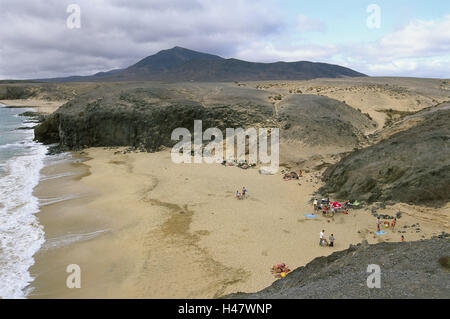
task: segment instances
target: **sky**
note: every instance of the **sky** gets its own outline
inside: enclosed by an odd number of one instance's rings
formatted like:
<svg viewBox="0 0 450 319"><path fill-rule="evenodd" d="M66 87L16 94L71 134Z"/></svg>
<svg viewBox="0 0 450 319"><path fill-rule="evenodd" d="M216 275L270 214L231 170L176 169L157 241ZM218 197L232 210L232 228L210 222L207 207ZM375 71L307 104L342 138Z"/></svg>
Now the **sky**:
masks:
<svg viewBox="0 0 450 319"><path fill-rule="evenodd" d="M149 55L177 46L219 55L225 58L236 58L254 62L303 61L323 62L342 65L372 76L398 76L450 78L450 0L317 0L313 1L293 0L117 0L0 0L0 79L24 79L93 74L102 71L126 67Z"/></svg>

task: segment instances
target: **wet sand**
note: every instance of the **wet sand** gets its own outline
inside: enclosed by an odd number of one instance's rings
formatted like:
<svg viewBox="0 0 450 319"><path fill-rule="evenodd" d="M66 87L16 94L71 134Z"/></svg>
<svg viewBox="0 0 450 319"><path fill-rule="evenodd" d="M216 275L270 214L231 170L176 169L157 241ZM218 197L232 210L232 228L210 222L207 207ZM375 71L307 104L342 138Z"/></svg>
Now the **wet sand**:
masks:
<svg viewBox="0 0 450 319"><path fill-rule="evenodd" d="M371 243L382 241L399 241L402 234L407 241L430 237L449 230L450 205L439 209L431 209L398 204L377 212L393 215L400 210L402 214L394 231L387 229L384 236L373 236L376 229L376 218L371 215L370 208L351 210L348 215L337 214L332 219L320 216L309 220L303 215L312 213L311 196L320 187L319 172L305 173L301 180L283 181L280 174L269 176L259 174L257 169L246 170L214 164L173 164L168 151L153 153L122 153L123 149L90 148L85 151L84 162L76 164L65 163L43 168L43 176L73 171L77 175L45 180L34 191L39 198L58 197L77 195L77 199L70 199L42 207L38 216L46 235L47 243L35 256L36 262L30 272L36 277L30 298L212 298L239 291L254 292L264 288L276 280L270 272L270 266L284 261L291 269L304 265L316 257L330 254L366 239ZM81 289L69 289L66 285L68 264L78 264L81 269ZM319 233L323 228L327 238L332 232L336 238L335 247L319 247ZM244 186L250 191L246 200L236 200L234 194ZM421 226L401 228L418 222Z"/></svg>

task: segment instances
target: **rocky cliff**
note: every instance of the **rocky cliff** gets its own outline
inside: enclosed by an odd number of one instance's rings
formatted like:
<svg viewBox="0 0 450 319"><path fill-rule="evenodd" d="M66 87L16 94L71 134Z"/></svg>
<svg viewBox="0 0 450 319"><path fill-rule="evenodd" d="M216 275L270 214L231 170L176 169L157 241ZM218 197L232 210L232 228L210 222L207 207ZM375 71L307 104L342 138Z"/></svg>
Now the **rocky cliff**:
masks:
<svg viewBox="0 0 450 319"><path fill-rule="evenodd" d="M331 166L325 171L323 178L326 184L319 190L323 194L332 194L336 198L344 199L355 198L369 202L380 201L415 203L434 205L439 205L450 200L450 109L444 105L438 108L422 111L410 117L410 127L394 134L374 145L351 153L336 164ZM399 125L406 126L405 121Z"/></svg>
<svg viewBox="0 0 450 319"><path fill-rule="evenodd" d="M446 233L436 238L414 242L380 243L370 246L366 242L332 254L326 257L320 257L316 258L305 266L296 269L283 278L276 281L270 286L256 293L238 293L227 296L224 298L246 298L250 299L271 298L332 298L336 299L353 298L449 298L450 284L450 260L449 251L450 239ZM368 288L367 279L371 273L366 272L369 264L375 264L380 266L381 288Z"/></svg>
<svg viewBox="0 0 450 319"><path fill-rule="evenodd" d="M172 147L171 134L177 126L193 130L194 120L203 120L203 128L216 127L222 130L226 128L267 127L280 127L282 141L295 140L310 144L342 146L352 149L365 139L363 132L373 124L367 116L343 103L326 97L303 95L286 98L277 108L270 98L272 93L230 83L210 84L205 83L199 84L189 83L167 84L144 82L137 83L103 84L87 92L78 95L67 103L35 129L35 139L45 143L59 143L62 149L72 150L90 146L129 146L148 151L155 151L163 146Z"/></svg>
<svg viewBox="0 0 450 319"><path fill-rule="evenodd" d="M266 98L266 93L253 89L244 89L226 85L219 87L212 85L195 86L190 84L167 85L147 84L124 84L119 87L113 86L104 86L77 97L67 103L35 129L35 135L36 139L45 143L59 143L63 149L77 149L89 146L129 146L138 148L148 151L156 151L162 146L172 146L175 142L171 141L171 133L176 128L181 127L193 130L194 120L203 120L203 128L216 127L223 130L228 127L245 127L252 126L258 123L264 123L273 116L273 108Z"/></svg>

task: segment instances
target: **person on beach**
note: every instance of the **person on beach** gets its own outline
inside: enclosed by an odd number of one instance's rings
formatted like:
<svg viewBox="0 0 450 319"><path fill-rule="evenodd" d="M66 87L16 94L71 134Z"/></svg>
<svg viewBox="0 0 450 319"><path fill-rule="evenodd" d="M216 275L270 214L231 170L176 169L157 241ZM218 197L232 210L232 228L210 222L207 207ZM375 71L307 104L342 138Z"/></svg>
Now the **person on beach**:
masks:
<svg viewBox="0 0 450 319"><path fill-rule="evenodd" d="M380 217L377 217L377 231L379 232L380 231L380 227L381 223Z"/></svg>
<svg viewBox="0 0 450 319"><path fill-rule="evenodd" d="M302 177L302 170L299 170L298 177Z"/></svg>
<svg viewBox="0 0 450 319"><path fill-rule="evenodd" d="M324 234L325 230L322 230L319 234L319 245L322 246L323 246L324 238Z"/></svg>
<svg viewBox="0 0 450 319"><path fill-rule="evenodd" d="M284 278L291 270L283 263L281 264L279 264L272 266L271 270L272 274L274 274L276 278Z"/></svg>
<svg viewBox="0 0 450 319"><path fill-rule="evenodd" d="M237 189L236 194L236 199L238 199L239 200L241 196L240 195L239 191Z"/></svg>
<svg viewBox="0 0 450 319"><path fill-rule="evenodd" d="M244 200L246 197L247 191L245 187L243 187L242 190L242 196Z"/></svg>
<svg viewBox="0 0 450 319"><path fill-rule="evenodd" d="M401 242L404 242L404 236L402 234L401 238Z"/></svg>
<svg viewBox="0 0 450 319"><path fill-rule="evenodd" d="M333 234L331 234L329 238L329 245L330 247L334 247L334 241L335 239Z"/></svg>
<svg viewBox="0 0 450 319"><path fill-rule="evenodd" d="M273 271L277 273L286 272L284 273L290 272L290 269L283 263L275 265L272 268Z"/></svg>
<svg viewBox="0 0 450 319"><path fill-rule="evenodd" d="M314 211L316 211L318 207L318 203L317 199L314 199L313 205L314 207Z"/></svg>
<svg viewBox="0 0 450 319"><path fill-rule="evenodd" d="M395 217L391 224L391 229L395 229L394 228L396 224L397 219Z"/></svg>

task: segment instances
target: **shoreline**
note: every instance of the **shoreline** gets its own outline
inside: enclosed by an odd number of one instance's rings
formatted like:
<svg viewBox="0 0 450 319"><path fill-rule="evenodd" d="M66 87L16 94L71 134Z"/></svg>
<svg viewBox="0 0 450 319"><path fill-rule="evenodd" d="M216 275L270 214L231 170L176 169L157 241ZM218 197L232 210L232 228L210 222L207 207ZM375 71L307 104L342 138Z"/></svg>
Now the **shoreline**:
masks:
<svg viewBox="0 0 450 319"><path fill-rule="evenodd" d="M214 298L237 292L255 292L268 286L277 279L270 273L270 266L284 261L292 270L320 256L325 256L367 239L370 244L382 241L399 241L403 230L407 241L429 238L449 229L450 204L440 210L439 219L432 218L434 209L397 204L377 212L394 215L398 210L403 212L394 232L387 230L386 235L374 237L376 218L371 215L370 207L350 211L348 215L338 214L330 219L320 216L309 220L303 216L312 212L310 200L314 191L320 187L319 172L306 173L300 181L283 181L280 175L260 175L257 169L242 170L236 167L226 167L219 164L173 164L170 159L170 152L123 154L124 148L90 148L83 151L82 163L46 167L55 175L72 171L75 175L41 181L35 190L36 196L59 197L76 194L80 196L43 207L37 216L44 227L46 242L35 256L36 263L31 269L34 280L29 298ZM81 289L67 289L66 284L66 266L77 263L81 269ZM318 247L318 235L323 228L327 239L332 232L336 238L335 247ZM238 202L233 194L243 186L249 190L249 198ZM420 232L409 226L420 222Z"/></svg>
<svg viewBox="0 0 450 319"><path fill-rule="evenodd" d="M0 104L4 104L6 108L30 108L39 113L50 114L54 112L62 105L67 101L51 101L36 99L17 99L15 100L0 100Z"/></svg>

